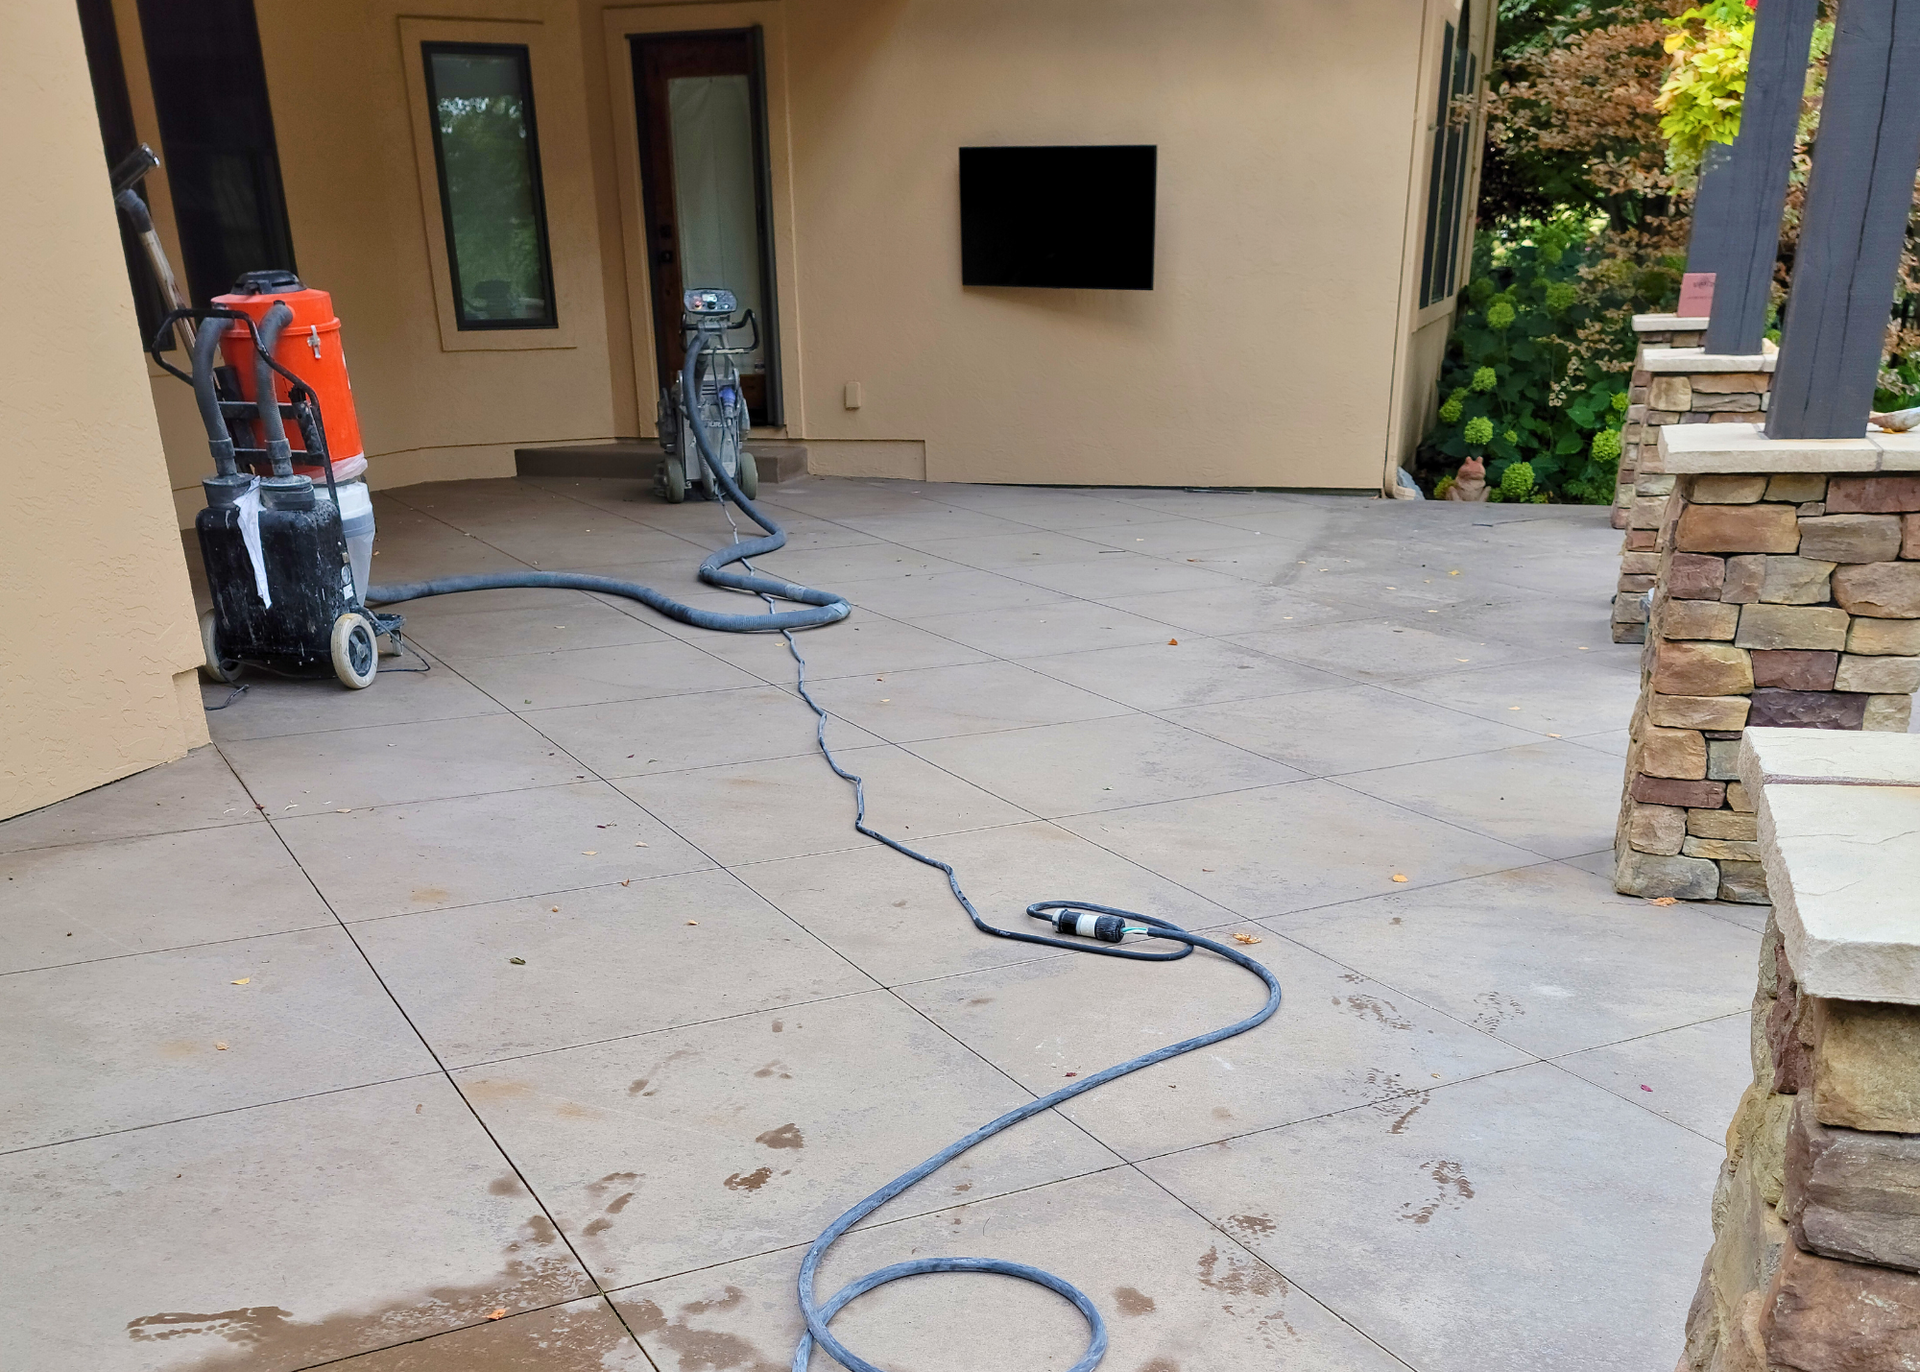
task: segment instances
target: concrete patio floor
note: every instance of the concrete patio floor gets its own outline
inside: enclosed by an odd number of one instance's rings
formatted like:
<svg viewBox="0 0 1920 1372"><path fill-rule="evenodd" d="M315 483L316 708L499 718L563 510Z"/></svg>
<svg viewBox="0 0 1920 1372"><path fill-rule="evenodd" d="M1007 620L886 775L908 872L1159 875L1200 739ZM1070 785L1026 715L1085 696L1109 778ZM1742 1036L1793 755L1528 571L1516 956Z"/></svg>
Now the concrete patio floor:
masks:
<svg viewBox="0 0 1920 1372"><path fill-rule="evenodd" d="M0 1191L0 1365L23 1369L269 1369L775 1372L801 1330L791 1289L803 1246L851 1201L992 1115L1115 1060L1247 1013L1260 988L1209 955L1161 966L1059 954L974 933L935 874L858 837L849 794L818 758L779 638L717 636L579 593L502 591L406 607L431 672L385 675L367 692L256 677L189 758L0 825ZM950 859L988 917L1019 924L1029 900L1075 896L1254 937L1288 997L1263 1029L1098 1091L991 1142L895 1202L833 1253L820 1289L906 1255L979 1254L1039 1262L1089 1291L1112 1325L1111 1372L1228 1372L1233 1369L1668 1372L1705 1248L1722 1132L1747 1078L1747 1013L1764 908L1630 901L1605 878L1639 650L1608 642L1618 536L1603 510L1403 503L1263 494L1047 490L811 479L768 494L794 538L765 568L849 596L854 617L801 639L838 749L867 779L874 823ZM691 587L693 566L728 530L715 506L664 506L635 482L550 480L417 486L379 496L379 580L525 566L591 568L737 609L741 598ZM1054 1296L998 1277L901 1282L850 1307L835 1326L861 1355L902 1372L1067 1368L1084 1345L1078 1318Z"/></svg>

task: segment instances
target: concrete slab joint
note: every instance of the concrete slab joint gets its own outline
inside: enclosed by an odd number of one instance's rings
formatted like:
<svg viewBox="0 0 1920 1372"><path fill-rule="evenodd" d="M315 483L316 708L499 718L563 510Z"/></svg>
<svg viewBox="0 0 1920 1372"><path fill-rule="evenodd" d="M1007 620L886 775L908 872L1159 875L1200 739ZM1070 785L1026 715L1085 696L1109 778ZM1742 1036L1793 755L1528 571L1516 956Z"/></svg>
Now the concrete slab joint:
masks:
<svg viewBox="0 0 1920 1372"><path fill-rule="evenodd" d="M1899 864L1911 865L1912 804L1920 804L1920 739L1872 740L1856 735L1756 728L1742 740L1737 766L1743 788L1754 798L1760 850L1776 903L1762 945L1751 1032L1754 1078L1734 1117L1713 1209L1714 1237L1688 1317L1682 1372L1784 1372L1788 1369L1898 1369L1920 1365L1920 975L1920 898Z"/></svg>
<svg viewBox="0 0 1920 1372"><path fill-rule="evenodd" d="M1626 552L1614 620L1617 639L1644 634L1642 693L1634 714L1615 850L1616 889L1632 895L1765 903L1769 891L1754 838L1728 820L1753 808L1728 768L1741 731L1754 727L1905 733L1920 680L1920 556L1920 541L1907 538L1906 520L1920 521L1920 475L1893 474L1885 464L1906 460L1884 439L1772 445L1750 425L1724 425L1725 443L1671 428L1660 435L1659 477L1673 483L1671 496L1645 499L1660 508L1650 577L1646 550ZM1641 810L1686 810L1686 819ZM1641 606L1643 586L1651 586L1651 604ZM1712 749L1727 744L1716 768Z"/></svg>

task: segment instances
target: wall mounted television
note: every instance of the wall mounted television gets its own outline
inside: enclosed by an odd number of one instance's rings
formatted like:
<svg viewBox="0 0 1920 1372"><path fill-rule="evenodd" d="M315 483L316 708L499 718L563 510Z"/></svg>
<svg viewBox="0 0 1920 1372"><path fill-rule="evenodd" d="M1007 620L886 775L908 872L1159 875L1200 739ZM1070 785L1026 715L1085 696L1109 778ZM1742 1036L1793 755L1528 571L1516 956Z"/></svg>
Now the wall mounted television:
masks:
<svg viewBox="0 0 1920 1372"><path fill-rule="evenodd" d="M1152 290L1157 147L1153 145L1069 145L960 148L962 284L968 286Z"/></svg>

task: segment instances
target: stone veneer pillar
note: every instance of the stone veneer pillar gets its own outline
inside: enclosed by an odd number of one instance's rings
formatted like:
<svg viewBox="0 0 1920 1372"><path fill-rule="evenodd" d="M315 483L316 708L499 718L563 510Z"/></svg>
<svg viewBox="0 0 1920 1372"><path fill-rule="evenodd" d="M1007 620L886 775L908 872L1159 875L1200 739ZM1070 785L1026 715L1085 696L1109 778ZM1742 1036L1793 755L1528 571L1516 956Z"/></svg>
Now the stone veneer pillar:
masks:
<svg viewBox="0 0 1920 1372"><path fill-rule="evenodd" d="M1709 321L1706 317L1685 317L1672 314L1633 315L1631 322L1637 342L1627 421L1622 430L1623 449L1618 469L1615 502L1612 514L1613 528L1628 529L1630 510L1633 504L1641 425L1644 419L1645 388L1650 382L1643 376L1645 353L1652 347L1696 347L1701 344Z"/></svg>
<svg viewBox="0 0 1920 1372"><path fill-rule="evenodd" d="M1768 440L1755 425L1666 426L1645 469L1677 478L1666 514L1616 837L1615 888L1630 895L1766 903L1752 803L1733 770L1743 729L1753 726L1905 732L1920 679L1920 435L1881 435L1855 440Z"/></svg>
<svg viewBox="0 0 1920 1372"><path fill-rule="evenodd" d="M1685 1349L1675 1372L1865 1372L1920 1367L1920 855L1908 837L1920 824L1920 741L1765 729L1747 735L1738 767L1755 802L1766 870L1777 899L1762 944L1750 1037L1753 1077L1727 1133L1727 1153L1712 1202L1714 1237L1686 1323Z"/></svg>
<svg viewBox="0 0 1920 1372"><path fill-rule="evenodd" d="M1615 642L1644 642L1647 611L1644 593L1653 585L1659 551L1659 534L1675 480L1673 474L1647 469L1657 450L1659 431L1670 424L1755 423L1765 410L1778 352L1770 342L1755 356L1707 355L1698 347L1652 347L1643 342L1638 351L1623 441L1621 480L1616 496L1616 516L1620 515L1622 493L1630 490L1621 563L1612 616L1612 637Z"/></svg>

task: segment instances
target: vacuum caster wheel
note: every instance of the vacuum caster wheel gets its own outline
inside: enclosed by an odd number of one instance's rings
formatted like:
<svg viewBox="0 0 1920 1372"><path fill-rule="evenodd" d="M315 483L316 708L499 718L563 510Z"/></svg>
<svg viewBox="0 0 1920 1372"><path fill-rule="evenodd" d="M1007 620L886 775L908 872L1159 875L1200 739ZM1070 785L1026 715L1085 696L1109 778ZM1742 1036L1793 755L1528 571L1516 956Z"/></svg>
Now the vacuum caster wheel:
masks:
<svg viewBox="0 0 1920 1372"><path fill-rule="evenodd" d="M201 615L199 623L203 649L204 660L200 668L202 676L210 682L224 684L233 682L239 676L239 664L229 659L224 660L218 649L216 620L213 611L209 610Z"/></svg>
<svg viewBox="0 0 1920 1372"><path fill-rule="evenodd" d="M745 451L740 451L738 458L736 481L743 495L749 500L757 500L758 490L758 482L757 465L752 455Z"/></svg>
<svg viewBox="0 0 1920 1372"><path fill-rule="evenodd" d="M663 462L663 480L665 497L669 503L682 503L686 498L687 483L682 459L677 456L667 456Z"/></svg>
<svg viewBox="0 0 1920 1372"><path fill-rule="evenodd" d="M340 683L351 689L363 689L372 683L377 673L378 653L374 626L367 617L357 612L350 611L341 614L334 622L330 643L332 664Z"/></svg>

